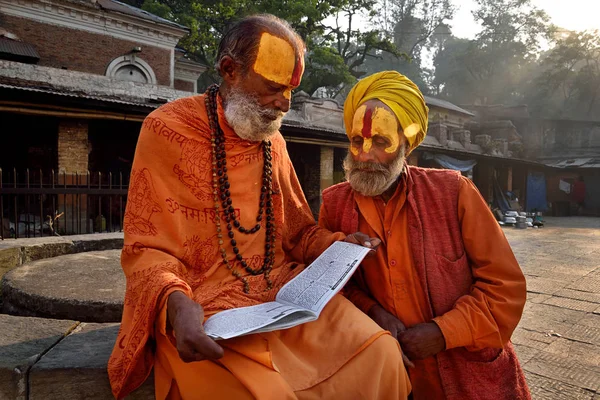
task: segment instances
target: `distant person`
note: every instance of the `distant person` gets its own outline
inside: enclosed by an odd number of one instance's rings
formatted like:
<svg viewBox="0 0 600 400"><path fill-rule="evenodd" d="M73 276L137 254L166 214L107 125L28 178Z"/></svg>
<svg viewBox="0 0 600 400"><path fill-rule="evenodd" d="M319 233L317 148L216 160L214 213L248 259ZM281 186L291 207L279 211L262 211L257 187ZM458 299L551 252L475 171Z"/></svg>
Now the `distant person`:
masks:
<svg viewBox="0 0 600 400"><path fill-rule="evenodd" d="M577 180L574 184L572 193L573 199L576 204L577 210L576 209L577 215L582 215L585 207L586 185L584 181L584 176L580 175Z"/></svg>

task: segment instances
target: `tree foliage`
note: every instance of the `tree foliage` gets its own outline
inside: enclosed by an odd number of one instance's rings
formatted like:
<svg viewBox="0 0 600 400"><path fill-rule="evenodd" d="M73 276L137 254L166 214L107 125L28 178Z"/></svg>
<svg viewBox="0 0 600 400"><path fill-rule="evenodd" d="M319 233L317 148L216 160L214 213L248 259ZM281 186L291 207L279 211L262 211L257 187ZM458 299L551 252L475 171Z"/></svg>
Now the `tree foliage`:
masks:
<svg viewBox="0 0 600 400"><path fill-rule="evenodd" d="M474 40L467 40L452 38L438 51L434 59L435 73L433 85L437 90L436 94L460 103L476 103L481 104L522 101L525 95L523 89L539 50L540 40L549 39L554 29L545 13L531 4L531 0L476 0L478 7L473 13L475 20L480 23L482 29Z"/></svg>
<svg viewBox="0 0 600 400"><path fill-rule="evenodd" d="M190 57L208 66L209 70L201 79L201 86L205 86L218 79L213 68L219 42L228 26L243 16L259 13L270 13L288 21L307 43L308 53L305 78L300 89L312 93L321 86L335 90L345 84L352 83L365 72L360 69L366 57L373 52L389 52L395 55L399 54L392 42L383 38L378 29L359 29L355 20L362 15L374 16L375 0L229 0L225 1L207 0L145 0L140 5L140 0L129 0L130 4L139 6L145 10L186 26L190 29L190 34L180 41L179 46L186 50ZM334 18L339 23L332 26L324 21Z"/></svg>
<svg viewBox="0 0 600 400"><path fill-rule="evenodd" d="M377 54L366 61L366 67L369 73L385 70L397 70L412 79L424 92L428 92L433 71L429 70L423 63L423 56L425 52L429 52L450 35L449 21L454 17L455 9L450 0L379 0L378 5L379 14L375 20L376 25L382 27L385 35L405 57L393 57L388 53Z"/></svg>
<svg viewBox="0 0 600 400"><path fill-rule="evenodd" d="M557 42L556 46L545 55L539 63L539 75L533 80L528 101L531 105L532 111L542 115L590 119L600 111L599 97L600 93L600 37L598 31L584 32L572 32Z"/></svg>

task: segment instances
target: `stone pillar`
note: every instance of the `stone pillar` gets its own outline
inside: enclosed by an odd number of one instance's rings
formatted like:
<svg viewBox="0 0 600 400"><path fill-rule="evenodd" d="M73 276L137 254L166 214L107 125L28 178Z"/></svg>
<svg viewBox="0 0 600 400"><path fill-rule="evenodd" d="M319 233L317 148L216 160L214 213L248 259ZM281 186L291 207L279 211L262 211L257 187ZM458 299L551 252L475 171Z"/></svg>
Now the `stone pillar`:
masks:
<svg viewBox="0 0 600 400"><path fill-rule="evenodd" d="M334 170L334 148L326 146L320 146L320 188L321 192L334 184L334 178L333 174Z"/></svg>
<svg viewBox="0 0 600 400"><path fill-rule="evenodd" d="M493 143L497 151L501 153L504 157L508 155L508 141L505 139L493 139Z"/></svg>
<svg viewBox="0 0 600 400"><path fill-rule="evenodd" d="M458 142L462 144L466 149L470 143L471 145L471 132L467 130L463 129L457 129L459 130L455 130L452 134L453 140Z"/></svg>
<svg viewBox="0 0 600 400"><path fill-rule="evenodd" d="M87 185L87 179L89 147L88 138L88 120L65 119L59 122L57 151L58 155L58 185ZM57 229L60 234L67 234L86 233L88 219L87 206L87 195L70 195L64 196L59 194L57 205L59 214L64 212L63 216L58 220Z"/></svg>
<svg viewBox="0 0 600 400"><path fill-rule="evenodd" d="M510 166L508 167L507 168L507 191L512 192L513 188L513 174L512 167Z"/></svg>
<svg viewBox="0 0 600 400"><path fill-rule="evenodd" d="M440 122L438 123L430 124L428 130L428 134L436 138L441 146L446 146L448 141L448 127Z"/></svg>

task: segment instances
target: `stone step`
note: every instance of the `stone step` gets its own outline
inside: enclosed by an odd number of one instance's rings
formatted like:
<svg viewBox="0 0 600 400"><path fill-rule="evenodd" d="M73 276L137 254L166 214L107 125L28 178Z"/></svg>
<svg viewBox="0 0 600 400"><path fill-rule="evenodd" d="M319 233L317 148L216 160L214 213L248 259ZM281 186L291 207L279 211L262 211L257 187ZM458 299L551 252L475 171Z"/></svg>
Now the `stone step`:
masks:
<svg viewBox="0 0 600 400"><path fill-rule="evenodd" d="M120 322L122 313L125 288L125 278L120 265L120 249L78 253L43 259L31 262L14 269L5 275L0 285L3 299L2 312L14 315L75 320L85 322Z"/></svg>
<svg viewBox="0 0 600 400"><path fill-rule="evenodd" d="M21 265L35 260L88 251L96 251L114 249L121 249L123 245L123 232L109 233L65 236L56 236L32 238L12 239L0 240L0 278L9 271Z"/></svg>
<svg viewBox="0 0 600 400"><path fill-rule="evenodd" d="M106 400L113 399L106 370L109 357L116 339L119 324L80 323L72 320L61 320L11 316L0 314L0 399L71 400ZM154 399L153 379L150 378L128 398L133 399Z"/></svg>

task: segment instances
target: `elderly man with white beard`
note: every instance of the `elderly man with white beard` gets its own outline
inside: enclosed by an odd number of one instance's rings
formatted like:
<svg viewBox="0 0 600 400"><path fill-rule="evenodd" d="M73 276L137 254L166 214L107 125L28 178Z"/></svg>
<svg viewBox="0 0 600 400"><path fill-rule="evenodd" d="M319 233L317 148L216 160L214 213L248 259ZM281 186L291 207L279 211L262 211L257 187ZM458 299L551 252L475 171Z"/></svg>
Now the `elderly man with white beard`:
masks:
<svg viewBox="0 0 600 400"><path fill-rule="evenodd" d="M215 342L203 332L203 320L219 311L273 301L279 289L337 239L375 247L379 241L362 234L333 233L316 225L289 159L284 139L278 131L283 115L290 108L291 90L298 86L304 69L304 42L284 21L268 15L246 17L233 26L221 41L216 66L224 82L210 87L205 94L178 100L161 107L146 118L139 138L132 173L130 194L125 217L125 241L121 262L128 281L122 323L108 367L114 397L123 398L142 383L154 368L156 399L406 399L411 388L397 341L340 294L332 298L316 321L285 330L249 335Z"/></svg>
<svg viewBox="0 0 600 400"><path fill-rule="evenodd" d="M502 231L473 183L454 171L417 168L406 164L405 157L421 143L427 131L428 111L423 95L412 81L395 71L385 71L362 79L350 92L344 106L345 127L350 141L349 153L344 163L347 181L325 190L319 220L321 226L335 231L352 232L359 230L382 241L375 257L364 261L345 289L346 296L383 328L397 338L406 357L414 399L527 399L531 397L509 338L520 320L526 297L525 279Z"/></svg>

